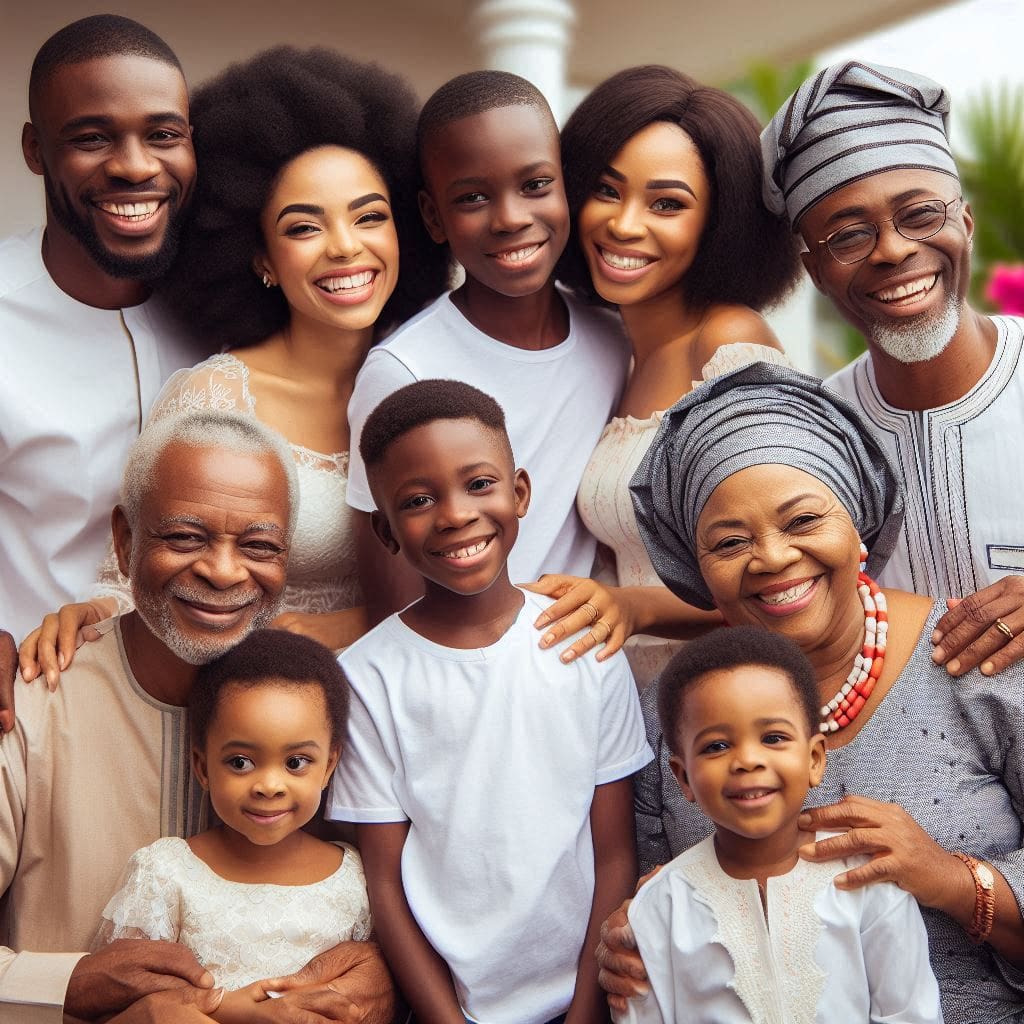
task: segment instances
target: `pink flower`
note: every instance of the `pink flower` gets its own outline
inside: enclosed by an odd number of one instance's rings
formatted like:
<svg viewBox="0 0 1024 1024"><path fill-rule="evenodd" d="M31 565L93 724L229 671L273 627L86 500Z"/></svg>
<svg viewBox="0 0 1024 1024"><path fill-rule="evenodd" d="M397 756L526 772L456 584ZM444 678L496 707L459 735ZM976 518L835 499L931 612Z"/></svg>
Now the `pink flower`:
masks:
<svg viewBox="0 0 1024 1024"><path fill-rule="evenodd" d="M1024 265L1009 266L998 264L992 268L986 290L986 298L996 305L1000 313L1010 315L1024 315Z"/></svg>

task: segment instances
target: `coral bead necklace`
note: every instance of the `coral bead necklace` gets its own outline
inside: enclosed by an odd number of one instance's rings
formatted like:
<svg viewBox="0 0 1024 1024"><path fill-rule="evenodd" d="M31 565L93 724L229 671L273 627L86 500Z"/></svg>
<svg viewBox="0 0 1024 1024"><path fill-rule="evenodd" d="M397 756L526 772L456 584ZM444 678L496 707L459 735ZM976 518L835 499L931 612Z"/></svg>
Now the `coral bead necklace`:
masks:
<svg viewBox="0 0 1024 1024"><path fill-rule="evenodd" d="M865 632L862 650L857 655L847 680L833 698L821 708L820 732L828 734L834 733L851 723L863 709L882 671L887 644L888 622L886 598L874 581L862 569L858 574L857 589L865 611Z"/></svg>

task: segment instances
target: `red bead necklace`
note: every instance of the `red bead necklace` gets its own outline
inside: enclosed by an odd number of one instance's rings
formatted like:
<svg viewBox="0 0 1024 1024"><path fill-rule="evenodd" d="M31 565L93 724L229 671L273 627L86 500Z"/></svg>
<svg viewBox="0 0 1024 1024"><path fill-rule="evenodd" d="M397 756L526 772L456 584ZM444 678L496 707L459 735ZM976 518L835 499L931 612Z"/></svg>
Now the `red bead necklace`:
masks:
<svg viewBox="0 0 1024 1024"><path fill-rule="evenodd" d="M863 570L858 573L858 590L865 612L865 632L862 650L857 655L847 680L833 698L821 708L820 732L833 733L850 724L859 714L865 705L882 671L887 644L888 620L885 596L875 582Z"/></svg>

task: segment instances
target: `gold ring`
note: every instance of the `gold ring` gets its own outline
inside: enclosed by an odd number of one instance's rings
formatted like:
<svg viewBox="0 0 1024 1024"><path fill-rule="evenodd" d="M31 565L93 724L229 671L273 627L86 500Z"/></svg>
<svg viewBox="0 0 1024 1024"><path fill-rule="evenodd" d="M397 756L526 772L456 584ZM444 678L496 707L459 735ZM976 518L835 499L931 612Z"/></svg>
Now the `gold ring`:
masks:
<svg viewBox="0 0 1024 1024"><path fill-rule="evenodd" d="M591 613L590 621L592 625L594 623L600 618L600 612L591 602L585 602L581 607L581 609L589 609Z"/></svg>
<svg viewBox="0 0 1024 1024"><path fill-rule="evenodd" d="M993 624L995 629L1005 637L1008 641L1014 639L1015 635L1008 625L1000 619L998 617Z"/></svg>
<svg viewBox="0 0 1024 1024"><path fill-rule="evenodd" d="M594 623L591 631L595 638L595 643L601 643L606 642L612 631L611 628L605 621L598 621ZM598 638L596 633L598 625L604 627L604 632L602 637Z"/></svg>

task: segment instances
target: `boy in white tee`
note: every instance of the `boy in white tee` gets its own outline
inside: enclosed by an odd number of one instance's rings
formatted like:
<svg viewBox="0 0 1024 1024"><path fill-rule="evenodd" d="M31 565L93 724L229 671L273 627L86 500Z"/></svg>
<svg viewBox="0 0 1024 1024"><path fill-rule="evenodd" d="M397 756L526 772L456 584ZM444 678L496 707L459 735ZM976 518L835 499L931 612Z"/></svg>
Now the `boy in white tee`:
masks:
<svg viewBox="0 0 1024 1024"><path fill-rule="evenodd" d="M365 423L361 445L376 505L373 530L388 549L401 553L423 578L425 597L379 625L340 656L354 695L344 767L333 780L328 816L357 823L376 931L398 981L418 1019L432 1024L590 1022L605 1013L594 956L601 921L634 887L636 872L630 776L651 759L633 682L623 655L561 664L555 651L538 649L532 622L551 599L517 590L509 581L507 559L529 502L530 484L525 470L515 470L501 407L473 387L458 382L429 380L407 386L385 400Z"/></svg>

